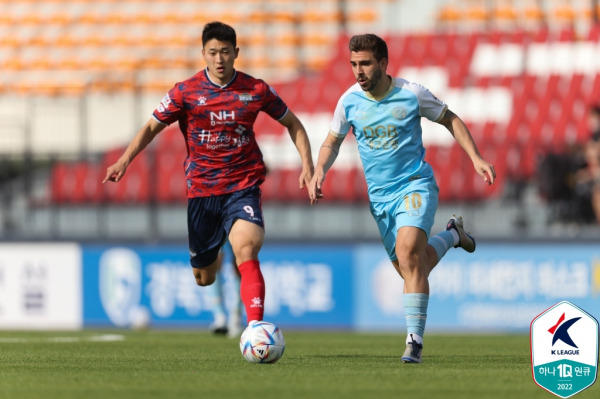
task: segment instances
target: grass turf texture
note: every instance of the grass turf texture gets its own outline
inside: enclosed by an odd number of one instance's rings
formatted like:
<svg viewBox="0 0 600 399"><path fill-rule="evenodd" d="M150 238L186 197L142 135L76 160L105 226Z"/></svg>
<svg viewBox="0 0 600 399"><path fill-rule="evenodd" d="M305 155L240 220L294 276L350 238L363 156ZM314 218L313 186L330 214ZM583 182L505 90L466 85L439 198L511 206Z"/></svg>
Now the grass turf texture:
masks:
<svg viewBox="0 0 600 399"><path fill-rule="evenodd" d="M529 335L427 335L423 364L402 364L400 359L404 348L404 335L330 332L297 332L284 330L286 351L282 359L274 365L249 364L241 357L237 341L200 331L160 331L6 332L0 332L0 399L50 398L120 399L139 398L380 398L542 398L556 397L536 385L531 376ZM595 384L574 397L583 399L600 397L600 386ZM104 342L96 340L109 334L121 336L121 340Z"/></svg>

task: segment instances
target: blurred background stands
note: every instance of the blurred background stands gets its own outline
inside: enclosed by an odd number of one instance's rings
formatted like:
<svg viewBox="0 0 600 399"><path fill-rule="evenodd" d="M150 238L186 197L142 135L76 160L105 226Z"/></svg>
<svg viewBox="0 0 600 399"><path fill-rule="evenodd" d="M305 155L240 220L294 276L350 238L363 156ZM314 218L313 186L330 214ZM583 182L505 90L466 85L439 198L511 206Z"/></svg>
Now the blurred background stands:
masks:
<svg viewBox="0 0 600 399"><path fill-rule="evenodd" d="M0 237L6 240L43 239L177 241L185 238L185 191L182 164L186 150L176 125L164 132L130 168L122 185L100 185L107 165L114 161L169 88L204 67L201 54L201 28L207 22L218 19L232 24L238 32L240 51L237 67L272 84L305 124L310 134L315 158L339 95L354 81L347 60L348 35L370 31L386 37L390 48L390 73L422 82L466 120L485 157L495 163L501 177L494 188L485 187L447 133L425 122L426 160L433 164L440 187L440 219L434 229L442 228L450 213L461 212L478 235L490 238L538 237L546 235L596 237L598 232L595 220L573 216L574 212L562 212L540 183L549 154L567 156L590 138L587 117L590 106L600 101L600 31L597 0L551 1L385 0L366 3L355 0L263 1L256 0L207 2L189 1L100 0L95 2L50 0L13 2L0 2L0 225ZM255 129L271 173L263 187L269 235L274 239L379 239L368 211L365 184L353 139L349 139L326 182L327 199L318 207L307 208L306 193L294 187L299 167L293 147L280 125L261 116Z"/></svg>

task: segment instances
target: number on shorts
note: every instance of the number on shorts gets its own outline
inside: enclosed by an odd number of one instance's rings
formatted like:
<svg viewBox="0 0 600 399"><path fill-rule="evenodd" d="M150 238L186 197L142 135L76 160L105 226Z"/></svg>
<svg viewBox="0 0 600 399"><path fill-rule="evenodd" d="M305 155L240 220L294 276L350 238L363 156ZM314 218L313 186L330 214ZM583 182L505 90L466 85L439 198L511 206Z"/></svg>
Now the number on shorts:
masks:
<svg viewBox="0 0 600 399"><path fill-rule="evenodd" d="M243 207L244 211L250 215L250 217L254 218L254 211L252 207L248 205L247 205Z"/></svg>
<svg viewBox="0 0 600 399"><path fill-rule="evenodd" d="M413 193L404 197L405 205L407 211L411 210L416 210L420 208L422 204L422 199L419 193Z"/></svg>

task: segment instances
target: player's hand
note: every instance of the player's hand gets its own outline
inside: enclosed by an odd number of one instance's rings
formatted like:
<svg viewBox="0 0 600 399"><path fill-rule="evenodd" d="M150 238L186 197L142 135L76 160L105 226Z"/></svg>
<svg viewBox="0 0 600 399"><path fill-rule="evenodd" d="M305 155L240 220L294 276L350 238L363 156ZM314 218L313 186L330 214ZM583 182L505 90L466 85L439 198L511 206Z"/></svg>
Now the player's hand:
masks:
<svg viewBox="0 0 600 399"><path fill-rule="evenodd" d="M490 163L482 159L478 159L478 160L474 162L475 169L479 175L483 177L484 181L489 185L494 184L496 178L496 174L494 166Z"/></svg>
<svg viewBox="0 0 600 399"><path fill-rule="evenodd" d="M308 188L312 179L314 171L314 169L312 165L308 166L303 167L302 171L299 177L299 189L303 189L305 186Z"/></svg>
<svg viewBox="0 0 600 399"><path fill-rule="evenodd" d="M308 186L309 198L312 205L316 204L320 198L323 198L323 194L321 190L323 182L325 178L323 174L314 174Z"/></svg>
<svg viewBox="0 0 600 399"><path fill-rule="evenodd" d="M121 180L121 179L124 175L126 171L126 167L118 163L115 163L107 168L107 172L105 177L103 181L102 182L103 184L107 182L108 181L117 182Z"/></svg>

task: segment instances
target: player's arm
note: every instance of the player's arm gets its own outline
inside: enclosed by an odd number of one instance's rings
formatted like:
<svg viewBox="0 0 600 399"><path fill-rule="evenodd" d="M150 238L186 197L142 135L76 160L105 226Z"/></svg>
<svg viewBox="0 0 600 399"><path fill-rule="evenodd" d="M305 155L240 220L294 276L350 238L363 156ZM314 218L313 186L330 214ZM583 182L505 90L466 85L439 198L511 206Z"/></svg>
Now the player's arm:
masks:
<svg viewBox="0 0 600 399"><path fill-rule="evenodd" d="M302 170L299 180L299 188L302 189L305 185L308 186L312 178L314 167L311 150L310 142L306 131L302 123L292 111L288 109L288 111L284 117L278 121L287 128L290 136L298 151L301 158Z"/></svg>
<svg viewBox="0 0 600 399"><path fill-rule="evenodd" d="M137 133L117 162L107 168L106 176L103 181L103 183L108 181L119 182L124 175L128 166L139 153L153 140L155 136L163 130L167 125L161 123L151 117L142 128Z"/></svg>
<svg viewBox="0 0 600 399"><path fill-rule="evenodd" d="M494 183L496 176L495 170L493 165L482 158L476 145L465 123L454 113L449 108L437 122L447 128L470 158L477 173L490 185Z"/></svg>
<svg viewBox="0 0 600 399"><path fill-rule="evenodd" d="M339 137L335 132L330 131L320 149L316 167L313 177L308 188L311 205L317 203L319 198L323 198L322 185L325 179L325 175L331 167L338 156L341 144L345 137Z"/></svg>

